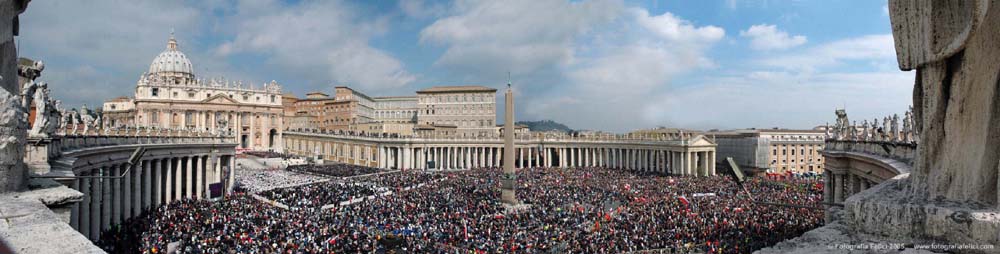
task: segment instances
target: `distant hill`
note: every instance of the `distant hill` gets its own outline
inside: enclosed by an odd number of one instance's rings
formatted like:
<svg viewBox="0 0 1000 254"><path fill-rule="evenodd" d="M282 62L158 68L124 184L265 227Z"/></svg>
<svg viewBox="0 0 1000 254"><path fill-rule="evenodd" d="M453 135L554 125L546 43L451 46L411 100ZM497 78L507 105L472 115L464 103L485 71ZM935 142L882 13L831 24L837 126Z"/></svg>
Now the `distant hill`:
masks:
<svg viewBox="0 0 1000 254"><path fill-rule="evenodd" d="M574 131L563 124L550 120L542 120L540 121L520 121L515 124L527 126L531 131L547 131L556 130L565 132L569 132Z"/></svg>

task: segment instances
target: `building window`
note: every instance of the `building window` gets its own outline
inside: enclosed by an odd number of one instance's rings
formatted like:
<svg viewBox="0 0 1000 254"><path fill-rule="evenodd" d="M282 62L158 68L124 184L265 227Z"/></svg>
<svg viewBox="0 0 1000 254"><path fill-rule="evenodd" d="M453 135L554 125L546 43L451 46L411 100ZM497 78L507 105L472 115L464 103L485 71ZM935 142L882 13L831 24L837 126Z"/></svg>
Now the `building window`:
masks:
<svg viewBox="0 0 1000 254"><path fill-rule="evenodd" d="M178 92L173 92L173 96L174 98L178 97Z"/></svg>
<svg viewBox="0 0 1000 254"><path fill-rule="evenodd" d="M193 98L195 97L195 93L194 92L190 92L188 93L189 97L189 98Z"/></svg>
<svg viewBox="0 0 1000 254"><path fill-rule="evenodd" d="M152 88L151 91L151 96L154 97L158 97L159 91L159 89L157 88Z"/></svg>

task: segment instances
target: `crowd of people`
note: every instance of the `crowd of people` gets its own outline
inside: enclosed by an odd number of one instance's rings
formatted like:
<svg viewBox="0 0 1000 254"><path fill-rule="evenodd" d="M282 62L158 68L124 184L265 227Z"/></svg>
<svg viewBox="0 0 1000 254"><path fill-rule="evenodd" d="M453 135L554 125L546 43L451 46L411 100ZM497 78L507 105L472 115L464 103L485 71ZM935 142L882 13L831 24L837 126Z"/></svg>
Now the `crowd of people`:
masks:
<svg viewBox="0 0 1000 254"><path fill-rule="evenodd" d="M286 153L281 153L270 151L244 151L243 154L246 155L262 158L279 158L286 159L296 157L296 156Z"/></svg>
<svg viewBox="0 0 1000 254"><path fill-rule="evenodd" d="M378 168L363 166L341 163L334 164L326 164L318 165L314 164L296 165L291 165L286 168L291 171L312 173L335 177L347 177L371 174L377 173L383 171Z"/></svg>
<svg viewBox="0 0 1000 254"><path fill-rule="evenodd" d="M259 193L262 197L288 206L293 209L308 208L318 208L328 205L335 205L355 199L368 197L378 194L383 194L393 191L401 191L406 188L414 187L422 183L429 183L440 175L413 171L402 172L398 171L379 175L367 176L355 179L330 181L314 184L302 185L290 188L274 189Z"/></svg>
<svg viewBox="0 0 1000 254"><path fill-rule="evenodd" d="M235 171L236 186L240 186L252 193L254 193L276 189L302 185L330 180L330 178L315 175L305 174L284 170L274 168L268 169L263 169L243 168Z"/></svg>
<svg viewBox="0 0 1000 254"><path fill-rule="evenodd" d="M397 250L402 253L619 253L644 250L664 250L670 252L747 253L799 235L822 224L822 211L788 206L769 206L760 203L783 203L818 207L822 194L810 187L816 180L799 179L779 180L752 178L741 186L726 177L674 177L601 168L535 168L518 171L517 196L526 206L513 212L499 202L500 169L491 168L437 173L402 172L338 180L344 188L390 190L394 193L328 209L282 209L267 205L239 192L219 202L185 200L165 205L126 222L103 236L100 246L111 252L153 253L175 243L182 249L191 253L331 253ZM328 189L297 187L279 190L282 196L294 196L289 203L310 206L345 199L343 195L322 194ZM331 195L330 201L310 200L320 195Z"/></svg>

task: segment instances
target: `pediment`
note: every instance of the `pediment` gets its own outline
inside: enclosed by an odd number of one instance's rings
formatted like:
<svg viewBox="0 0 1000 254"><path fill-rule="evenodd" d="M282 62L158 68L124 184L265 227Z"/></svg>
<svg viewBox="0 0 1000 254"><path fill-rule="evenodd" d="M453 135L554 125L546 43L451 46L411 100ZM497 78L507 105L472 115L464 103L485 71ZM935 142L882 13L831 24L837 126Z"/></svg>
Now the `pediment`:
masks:
<svg viewBox="0 0 1000 254"><path fill-rule="evenodd" d="M219 94L212 96L202 101L203 102L207 103L228 104L239 104L239 102L235 100L224 94Z"/></svg>
<svg viewBox="0 0 1000 254"><path fill-rule="evenodd" d="M699 135L690 139L688 144L691 146L708 146L717 145L703 135Z"/></svg>

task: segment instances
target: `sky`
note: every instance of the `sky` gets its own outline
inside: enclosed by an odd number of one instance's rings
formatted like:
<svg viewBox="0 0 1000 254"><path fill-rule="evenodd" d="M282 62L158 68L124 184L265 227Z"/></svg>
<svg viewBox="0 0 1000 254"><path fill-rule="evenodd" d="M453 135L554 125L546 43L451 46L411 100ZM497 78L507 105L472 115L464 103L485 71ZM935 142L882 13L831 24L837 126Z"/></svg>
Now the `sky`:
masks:
<svg viewBox="0 0 1000 254"><path fill-rule="evenodd" d="M349 86L372 96L414 95L416 90L439 85L480 85L504 89L509 72L515 94L516 119L520 120L555 120L572 128L620 132L660 126L699 129L773 128L812 128L835 120L834 109L845 108L852 119L871 119L905 111L912 102L913 72L901 72L897 66L886 1L871 0L697 1L549 0L357 1L269 0L253 1L217 0L161 1L101 0L82 1L34 0L20 18L19 55L46 62L42 78L67 107L100 105L105 99L133 95L137 79L164 48L172 30L199 78L221 77L258 85L275 79L285 91L303 98L306 92L321 91L332 95L334 86ZM503 113L502 93L498 93L498 115Z"/></svg>

